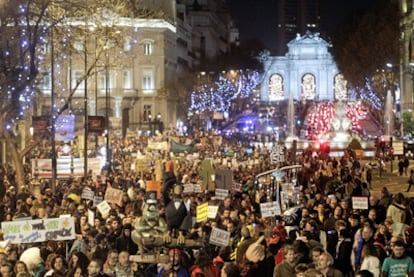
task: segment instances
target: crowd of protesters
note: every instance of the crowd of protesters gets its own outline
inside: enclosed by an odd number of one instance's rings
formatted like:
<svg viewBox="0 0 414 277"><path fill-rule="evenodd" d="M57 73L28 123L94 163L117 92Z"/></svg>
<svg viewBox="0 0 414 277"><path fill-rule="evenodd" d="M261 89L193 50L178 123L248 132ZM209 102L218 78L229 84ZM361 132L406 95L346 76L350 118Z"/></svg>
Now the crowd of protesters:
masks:
<svg viewBox="0 0 414 277"><path fill-rule="evenodd" d="M0 243L0 276L187 276L226 277L239 276L312 277L316 276L339 277L359 276L364 277L393 277L414 276L414 246L414 228L410 226L413 218L410 200L401 193L391 195L385 186L378 197L370 193L372 177L372 168L362 165L351 149L345 150L342 157L334 158L308 150L294 156L294 162L288 160L284 165L297 164L302 166L295 183L298 194L286 203L286 208L281 213L271 217L262 217L260 203L272 199L273 195L266 195L269 191L259 187L255 179L256 174L276 168L271 159L271 151L264 145L225 139L218 143L211 137L197 138L198 146L194 153L171 154L163 151L147 149L142 140L135 138L113 141L112 146L113 163L104 169L100 175L59 180L53 189L49 180L28 180L28 185L16 190L13 170L5 165L1 172L7 191L0 205L0 217L2 222L29 218L40 219L71 215L75 222L76 239L68 241L50 241L38 243L17 245L4 241ZM242 185L239 189L229 189L229 196L222 200L214 199L214 188L208 187L201 193L182 193L178 195L185 206L186 215L195 218L198 206L206 202L218 205L217 217L201 222L193 222L184 229L175 226L170 230L171 222L177 219L168 215L167 199L170 194L169 188L187 183L203 183L202 162L205 158L211 160L213 168L225 167L233 171L233 182ZM161 164L162 194L157 203L158 216L167 222L169 234L173 236L182 231L186 240L198 241L197 247L187 246L186 242L172 247L166 243L160 247L139 249L132 235L140 218L146 217L146 202L148 198L145 181L156 179L157 171L156 160ZM103 217L92 201L80 198L85 187L103 197L108 186L123 190L122 205L112 204L108 215ZM208 242L213 227L227 231L231 235L228 245L220 247ZM149 170L141 173L132 169L137 152L150 158ZM34 264L22 261L21 254L33 247L39 248L39 261ZM352 198L363 196L369 199L367 209L353 209ZM154 254L157 261L150 263L136 261L136 257ZM93 225L88 219L88 212L94 212ZM34 185L41 191L33 194ZM169 256L167 260L160 260L160 256Z"/></svg>

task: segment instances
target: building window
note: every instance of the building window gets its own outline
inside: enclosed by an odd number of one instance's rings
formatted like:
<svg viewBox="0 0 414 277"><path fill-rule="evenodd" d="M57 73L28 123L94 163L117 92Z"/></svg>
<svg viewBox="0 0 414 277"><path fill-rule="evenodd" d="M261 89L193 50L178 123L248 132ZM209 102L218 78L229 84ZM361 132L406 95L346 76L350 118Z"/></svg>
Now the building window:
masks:
<svg viewBox="0 0 414 277"><path fill-rule="evenodd" d="M106 78L106 73L104 72L99 75L99 88L100 88L102 93L105 93L105 91L108 85L108 89L109 89L113 88L112 84L111 73L109 73L109 78L108 83L107 85Z"/></svg>
<svg viewBox="0 0 414 277"><path fill-rule="evenodd" d="M148 70L143 70L142 79L142 87L143 93L152 93L154 89L154 83L153 70L147 69Z"/></svg>
<svg viewBox="0 0 414 277"><path fill-rule="evenodd" d="M278 100L282 100L284 99L284 95L283 78L280 74L274 74L270 77L269 86L269 100L271 101Z"/></svg>
<svg viewBox="0 0 414 277"><path fill-rule="evenodd" d="M76 88L78 90L84 89L85 83L83 79L84 75L83 77L84 74L82 70L75 70L73 71L72 80L72 88ZM78 86L76 87L79 81L80 82Z"/></svg>
<svg viewBox="0 0 414 277"><path fill-rule="evenodd" d="M132 81L132 77L131 70L129 69L123 71L123 88L126 89L131 89L133 88Z"/></svg>
<svg viewBox="0 0 414 277"><path fill-rule="evenodd" d="M147 55L151 55L152 53L152 42L148 41L144 42L143 46L144 50L144 54Z"/></svg>
<svg viewBox="0 0 414 277"><path fill-rule="evenodd" d="M42 72L41 75L42 76L41 79L40 84L41 88L43 91L47 91L51 90L52 86L51 80L51 76L49 72Z"/></svg>
<svg viewBox="0 0 414 277"><path fill-rule="evenodd" d="M131 40L130 38L125 38L124 45L123 49L125 50L123 51L130 51L132 49Z"/></svg>

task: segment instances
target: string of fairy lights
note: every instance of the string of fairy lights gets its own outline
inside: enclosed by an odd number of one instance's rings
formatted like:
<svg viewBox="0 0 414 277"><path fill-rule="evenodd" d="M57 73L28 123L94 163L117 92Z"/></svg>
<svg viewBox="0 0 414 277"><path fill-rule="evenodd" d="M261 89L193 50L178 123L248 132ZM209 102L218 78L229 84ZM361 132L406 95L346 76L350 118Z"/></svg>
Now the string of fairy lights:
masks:
<svg viewBox="0 0 414 277"><path fill-rule="evenodd" d="M260 74L258 71L248 70L231 70L233 71L219 73L215 80L208 80L204 83L198 85L196 89L191 94L190 99L189 114L196 111L201 112L207 111L220 112L228 112L230 109L233 101L237 98L249 98L253 93L255 88L259 85L260 79Z"/></svg>

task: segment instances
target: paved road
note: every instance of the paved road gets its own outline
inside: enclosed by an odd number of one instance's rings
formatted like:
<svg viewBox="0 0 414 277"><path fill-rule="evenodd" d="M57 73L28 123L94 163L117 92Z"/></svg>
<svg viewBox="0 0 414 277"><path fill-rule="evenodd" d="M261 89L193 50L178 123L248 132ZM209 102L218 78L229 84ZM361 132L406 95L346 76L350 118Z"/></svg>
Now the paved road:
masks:
<svg viewBox="0 0 414 277"><path fill-rule="evenodd" d="M380 178L378 169L373 169L373 177L372 188L371 192L375 195L379 196L382 188L386 186L390 192L394 194L400 192L404 193L404 195L410 197L414 197L414 186L409 193L406 192L408 185L407 181L409 177L404 175L399 177L398 171L398 167L397 165L398 161L393 161L393 170L391 174L391 167L388 162L385 167L386 171ZM411 168L414 168L414 162L411 161L409 172Z"/></svg>

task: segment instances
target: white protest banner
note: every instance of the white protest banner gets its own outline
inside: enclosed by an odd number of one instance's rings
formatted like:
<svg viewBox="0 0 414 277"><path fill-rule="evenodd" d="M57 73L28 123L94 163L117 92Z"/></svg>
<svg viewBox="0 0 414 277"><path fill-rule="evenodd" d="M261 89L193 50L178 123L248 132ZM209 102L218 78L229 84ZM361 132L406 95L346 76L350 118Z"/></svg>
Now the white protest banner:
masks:
<svg viewBox="0 0 414 277"><path fill-rule="evenodd" d="M209 205L208 208L208 218L213 219L215 219L216 218L219 206L215 205Z"/></svg>
<svg viewBox="0 0 414 277"><path fill-rule="evenodd" d="M229 195L229 191L226 189L218 189L218 187L215 191L215 199L218 200L223 200Z"/></svg>
<svg viewBox="0 0 414 277"><path fill-rule="evenodd" d="M230 233L227 231L219 229L220 228L213 227L211 232L210 237L209 243L218 246L228 246L229 244L230 237Z"/></svg>
<svg viewBox="0 0 414 277"><path fill-rule="evenodd" d="M273 202L260 203L260 208L261 214L263 218L268 217L272 217L276 215L280 215L281 211L277 201L273 201Z"/></svg>
<svg viewBox="0 0 414 277"><path fill-rule="evenodd" d="M94 191L93 191L89 189L84 189L83 188L81 197L82 199L93 200L94 198Z"/></svg>
<svg viewBox="0 0 414 277"><path fill-rule="evenodd" d="M194 189L193 184L189 183L187 184L183 184L183 193L193 193L194 191Z"/></svg>
<svg viewBox="0 0 414 277"><path fill-rule="evenodd" d="M355 196L353 197L352 198L352 208L355 209L368 209L368 197L366 196Z"/></svg>
<svg viewBox="0 0 414 277"><path fill-rule="evenodd" d="M202 193L202 189L200 184L193 184L193 189L195 193Z"/></svg>
<svg viewBox="0 0 414 277"><path fill-rule="evenodd" d="M57 178L83 177L84 173L84 158L57 158ZM32 174L36 174L40 178L52 178L52 159L31 159L32 167ZM92 176L95 177L101 171L100 158L88 158L88 169L92 172Z"/></svg>
<svg viewBox="0 0 414 277"><path fill-rule="evenodd" d="M120 206L122 206L122 199L123 191L118 189L110 188L108 187L106 191L104 199L109 203L114 203Z"/></svg>
<svg viewBox="0 0 414 277"><path fill-rule="evenodd" d="M157 150L168 150L168 142L166 141L159 142L150 140L148 140L148 144L147 147L148 149Z"/></svg>
<svg viewBox="0 0 414 277"><path fill-rule="evenodd" d="M105 200L101 202L97 205L96 206L99 211L101 214L103 218L107 218L109 214L109 212L111 209L111 208L107 201L106 202Z"/></svg>
<svg viewBox="0 0 414 277"><path fill-rule="evenodd" d="M95 215L93 211L89 209L88 210L88 223L90 226L94 226Z"/></svg>
<svg viewBox="0 0 414 277"><path fill-rule="evenodd" d="M52 240L70 240L75 239L75 235L74 220L70 217L65 217L61 218L57 218L39 219L23 221L11 221L1 223L1 228L4 235L4 240L10 240L11 243L16 244L27 243L42 242Z"/></svg>

